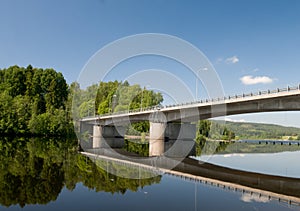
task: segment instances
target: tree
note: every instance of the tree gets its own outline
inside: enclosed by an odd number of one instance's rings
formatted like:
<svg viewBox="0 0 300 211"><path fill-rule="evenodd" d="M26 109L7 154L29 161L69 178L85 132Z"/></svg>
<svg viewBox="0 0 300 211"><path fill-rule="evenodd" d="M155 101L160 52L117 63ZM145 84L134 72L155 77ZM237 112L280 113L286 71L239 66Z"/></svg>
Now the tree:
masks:
<svg viewBox="0 0 300 211"><path fill-rule="evenodd" d="M112 81L108 82L100 82L99 86L97 86L96 93L95 105L96 113L101 114L107 113L111 111L110 109L112 100L118 88L118 86L122 83L120 83L117 81L110 82Z"/></svg>
<svg viewBox="0 0 300 211"><path fill-rule="evenodd" d="M12 96L9 95L8 91L5 91L0 94L0 132L3 133L11 134L12 133L15 131L14 127L15 123L15 119L14 114L11 108L12 103L13 105L13 100Z"/></svg>
<svg viewBox="0 0 300 211"><path fill-rule="evenodd" d="M207 120L201 120L200 122L199 120L198 127L198 134L203 136L207 138L208 137L209 137L210 130L211 126L211 122Z"/></svg>
<svg viewBox="0 0 300 211"><path fill-rule="evenodd" d="M25 91L26 91L26 87L25 83L26 79L24 72L24 68L19 68L18 66L14 66L9 68L10 74L8 74L8 82L10 85L10 94L13 98L14 97L18 95L24 95Z"/></svg>
<svg viewBox="0 0 300 211"><path fill-rule="evenodd" d="M231 131L230 131L225 127L222 134L222 139L225 140L231 140L235 138L235 133Z"/></svg>
<svg viewBox="0 0 300 211"><path fill-rule="evenodd" d="M53 107L57 109L61 107L64 108L65 108L65 104L68 98L68 87L66 82L62 74L60 73L56 73L55 77L51 80L50 84L47 90L48 96L48 103L46 100L46 104L51 107Z"/></svg>
<svg viewBox="0 0 300 211"><path fill-rule="evenodd" d="M70 113L65 111L68 101L68 86L62 74L52 69L37 69L28 64L27 68L15 66L10 67L7 69L0 70L0 74L1 78L0 83L0 118L0 133L13 134L23 134L27 133L42 134L46 134L48 133L53 135L58 134L62 135L62 131L67 131L71 132L69 127L70 119ZM51 127L57 123L58 127ZM62 127L66 127L63 130Z"/></svg>
<svg viewBox="0 0 300 211"><path fill-rule="evenodd" d="M196 136L196 140L199 141L197 142L204 141L209 138L212 139L213 139L231 140L235 138L235 133L226 127L219 124L218 123L207 120L200 120L198 123L198 128Z"/></svg>

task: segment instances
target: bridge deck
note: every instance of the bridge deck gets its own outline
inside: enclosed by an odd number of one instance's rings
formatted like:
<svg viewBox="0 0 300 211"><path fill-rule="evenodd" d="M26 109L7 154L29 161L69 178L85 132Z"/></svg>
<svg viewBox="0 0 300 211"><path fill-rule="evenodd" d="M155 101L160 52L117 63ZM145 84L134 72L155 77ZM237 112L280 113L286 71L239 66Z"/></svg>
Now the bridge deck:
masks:
<svg viewBox="0 0 300 211"><path fill-rule="evenodd" d="M112 119L120 119L128 117L139 116L149 116L149 114L159 111L164 113L168 113L187 109L204 108L211 108L214 106L227 106L222 109L224 109L223 116L226 115L227 109L231 105L238 105L239 107L256 102L260 102L268 100L285 99L293 97L294 98L300 98L300 84L299 86L273 90L264 91L255 93L244 94L218 98L216 99L210 99L191 102L178 104L174 105L160 106L156 106L148 108L126 111L119 112L100 115L95 116L85 117L79 121L86 122L99 121L103 120ZM286 110L300 110L300 105L292 108L287 108ZM261 107L261 111L272 111L272 109L265 108ZM239 113L234 111L228 114L232 114ZM277 110L285 110L284 107ZM244 110L239 112L245 112ZM277 109L273 109L275 111ZM252 112L258 112L257 111Z"/></svg>

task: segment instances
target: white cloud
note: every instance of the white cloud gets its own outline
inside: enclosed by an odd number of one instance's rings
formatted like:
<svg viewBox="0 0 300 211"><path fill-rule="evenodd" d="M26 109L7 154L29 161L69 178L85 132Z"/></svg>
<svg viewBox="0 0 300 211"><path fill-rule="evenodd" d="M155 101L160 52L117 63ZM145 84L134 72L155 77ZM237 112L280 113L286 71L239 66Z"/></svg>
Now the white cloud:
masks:
<svg viewBox="0 0 300 211"><path fill-rule="evenodd" d="M234 122L246 122L245 119L232 119L228 117L225 117L224 121L225 119L225 121Z"/></svg>
<svg viewBox="0 0 300 211"><path fill-rule="evenodd" d="M263 84L272 83L273 81L273 79L267 76L257 76L255 77L250 75L246 75L241 78L240 79L243 84L248 85L252 85L261 83Z"/></svg>
<svg viewBox="0 0 300 211"><path fill-rule="evenodd" d="M229 64L234 64L239 62L239 58L236 56L232 56L234 57L230 57L225 60L226 63Z"/></svg>
<svg viewBox="0 0 300 211"><path fill-rule="evenodd" d="M245 154L234 153L232 154L226 154L222 156L225 158L238 157L245 157Z"/></svg>

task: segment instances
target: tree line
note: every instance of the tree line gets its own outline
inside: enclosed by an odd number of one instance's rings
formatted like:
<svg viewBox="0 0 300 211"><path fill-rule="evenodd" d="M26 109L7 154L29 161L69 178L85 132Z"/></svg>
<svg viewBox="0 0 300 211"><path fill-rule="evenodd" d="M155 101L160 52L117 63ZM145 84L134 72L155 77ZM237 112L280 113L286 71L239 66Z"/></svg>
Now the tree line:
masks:
<svg viewBox="0 0 300 211"><path fill-rule="evenodd" d="M46 134L59 136L72 133L73 127L70 117L70 107L68 99L68 86L62 74L52 69L48 69L34 68L30 65L25 68L24 67L12 66L6 69L0 69L0 133L5 134L32 134L41 135Z"/></svg>
<svg viewBox="0 0 300 211"><path fill-rule="evenodd" d="M68 85L62 73L58 72L52 69L33 68L30 64L26 68L17 66L12 66L6 69L0 69L0 134L15 135L66 136L74 136L74 130L73 121L83 117L101 114L131 110L136 109L141 109L160 104L163 100L161 93L157 93L151 90L148 90L137 85L130 85L127 81L121 82L117 81L101 82L82 89L78 83L74 82ZM130 133L149 131L149 123L145 122L141 122L132 125L129 129Z"/></svg>
<svg viewBox="0 0 300 211"><path fill-rule="evenodd" d="M73 104L73 118L78 119L88 116L98 115L132 110L138 109L140 110L148 108L148 107L160 105L163 100L162 94L158 92L154 92L153 90L148 90L144 87L137 84L130 85L127 80L123 82L114 80L116 81L100 82L99 85L94 84L90 86L85 89L81 89L78 83L75 82L70 85L70 92L74 99ZM149 132L149 122L147 121L139 122L128 125L127 134L134 135L139 135L144 132Z"/></svg>
<svg viewBox="0 0 300 211"><path fill-rule="evenodd" d="M229 141L235 139L235 133L231 130L230 130L225 126L220 123L215 121L205 120L200 120L198 123L197 127L196 140L198 142L205 141L210 139L215 140L225 140Z"/></svg>
<svg viewBox="0 0 300 211"><path fill-rule="evenodd" d="M287 127L278 125L270 124L257 123L241 122L227 122L226 125L229 130L234 131L239 140L240 139L251 139L255 140L272 139L278 139L280 140L289 137L290 140L300 140L300 132L299 128L291 127Z"/></svg>

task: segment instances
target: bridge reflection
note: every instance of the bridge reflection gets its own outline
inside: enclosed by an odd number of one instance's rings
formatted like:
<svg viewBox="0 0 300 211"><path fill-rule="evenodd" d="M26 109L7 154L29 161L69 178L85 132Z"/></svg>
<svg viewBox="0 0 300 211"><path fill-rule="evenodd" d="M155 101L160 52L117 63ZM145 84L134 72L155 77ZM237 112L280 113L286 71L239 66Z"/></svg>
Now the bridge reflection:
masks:
<svg viewBox="0 0 300 211"><path fill-rule="evenodd" d="M207 163L201 163L198 161L190 158L186 158L173 169L166 169L167 164L162 161L156 162L154 166L152 162L148 162L144 159L137 159L137 156L133 159L127 156L113 156L117 153L106 152L96 154L89 152L80 152L84 155L89 157L98 165L105 170L109 170L109 166L123 165L128 169L132 170L133 174L138 173L139 176L148 175L155 176L164 174L176 176L185 180L212 186L225 190L238 192L242 193L241 200L253 200L257 201L262 200L275 200L293 205L300 206L300 179L256 173L238 170ZM119 174L118 176L123 176Z"/></svg>

